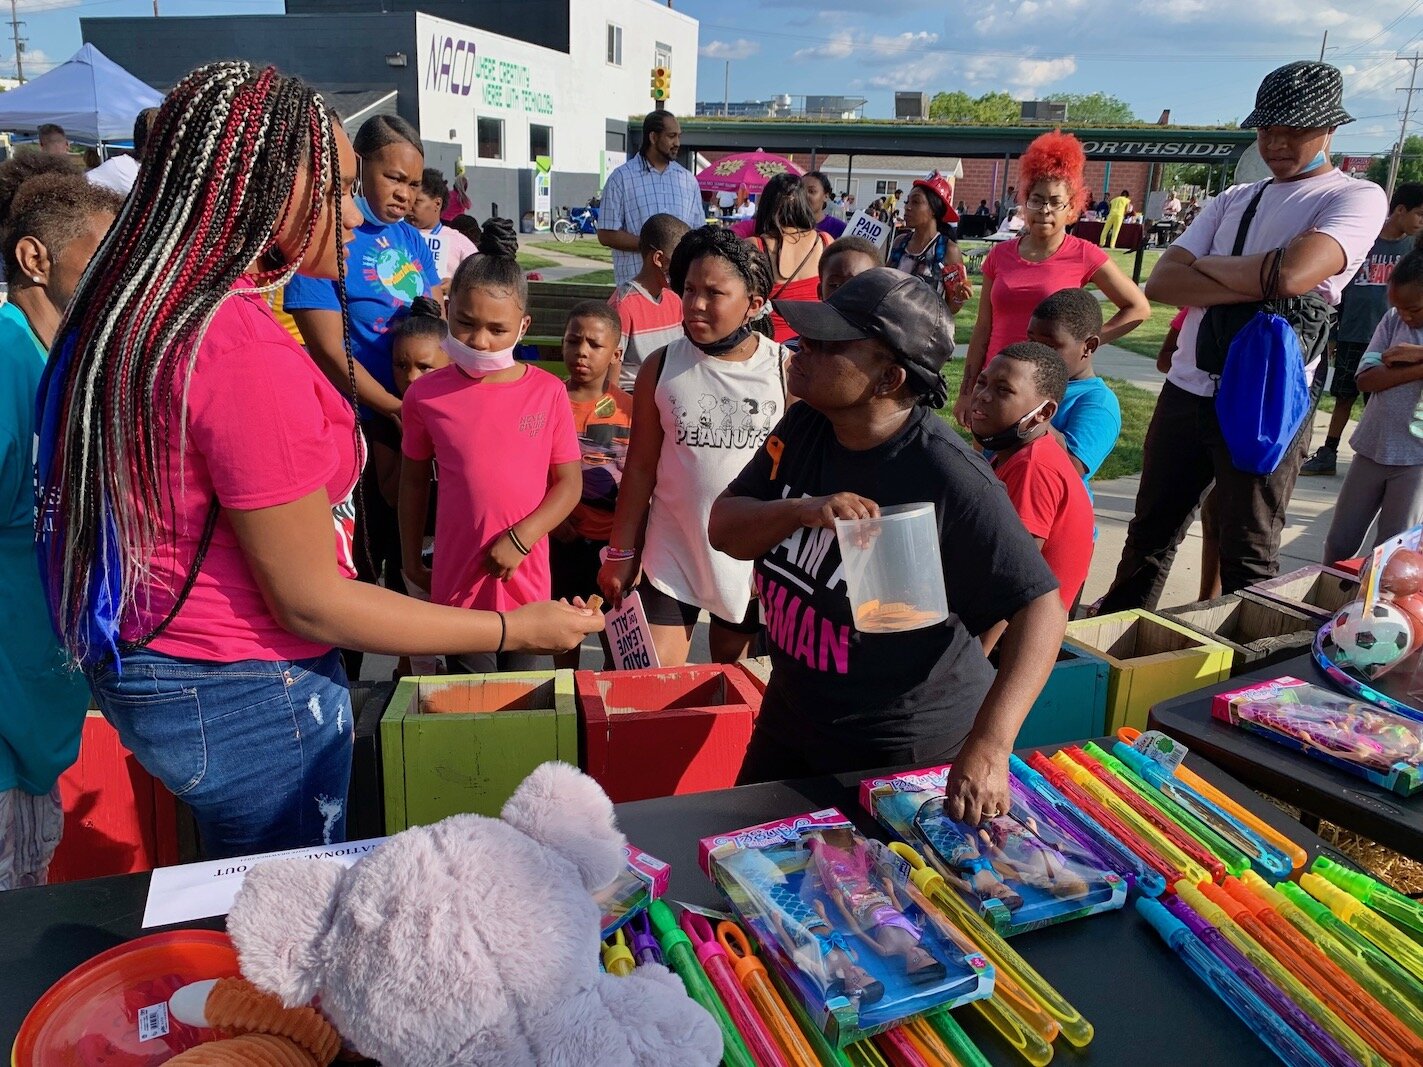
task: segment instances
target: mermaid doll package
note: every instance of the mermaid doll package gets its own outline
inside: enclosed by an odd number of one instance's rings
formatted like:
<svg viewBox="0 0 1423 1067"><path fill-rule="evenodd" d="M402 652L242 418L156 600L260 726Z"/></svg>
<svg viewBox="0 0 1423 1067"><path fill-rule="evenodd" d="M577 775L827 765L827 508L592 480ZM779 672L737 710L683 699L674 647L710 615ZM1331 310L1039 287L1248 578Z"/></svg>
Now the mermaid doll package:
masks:
<svg viewBox="0 0 1423 1067"><path fill-rule="evenodd" d="M700 843L701 866L763 946L764 955L828 1039L839 1047L886 1029L913 1015L990 996L994 969L983 955L963 953L943 932L944 921L909 881L909 866L880 842L864 839L841 812L832 808L704 839Z"/></svg>
<svg viewBox="0 0 1423 1067"><path fill-rule="evenodd" d="M1381 707L1287 676L1214 696L1212 704L1212 717L1239 727L1406 797L1423 789L1423 724Z"/></svg>
<svg viewBox="0 0 1423 1067"><path fill-rule="evenodd" d="M1012 801L1008 812L975 826L948 817L943 802L949 767L939 766L861 781L861 804L887 829L923 853L932 867L1004 936L1124 906L1128 886L1124 878L1061 829L1022 784L1010 778Z"/></svg>

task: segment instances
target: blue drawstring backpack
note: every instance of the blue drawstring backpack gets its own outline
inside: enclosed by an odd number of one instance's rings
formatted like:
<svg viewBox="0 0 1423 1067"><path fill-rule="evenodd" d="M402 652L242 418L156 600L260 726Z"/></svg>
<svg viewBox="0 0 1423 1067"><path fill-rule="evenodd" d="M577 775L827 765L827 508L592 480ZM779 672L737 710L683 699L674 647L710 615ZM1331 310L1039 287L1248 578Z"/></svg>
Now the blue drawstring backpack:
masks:
<svg viewBox="0 0 1423 1067"><path fill-rule="evenodd" d="M1256 475L1270 475L1280 465L1311 408L1309 390L1305 375L1305 358L1297 333L1287 319L1271 310L1261 309L1239 331L1230 343L1215 397L1217 419L1235 468Z"/></svg>

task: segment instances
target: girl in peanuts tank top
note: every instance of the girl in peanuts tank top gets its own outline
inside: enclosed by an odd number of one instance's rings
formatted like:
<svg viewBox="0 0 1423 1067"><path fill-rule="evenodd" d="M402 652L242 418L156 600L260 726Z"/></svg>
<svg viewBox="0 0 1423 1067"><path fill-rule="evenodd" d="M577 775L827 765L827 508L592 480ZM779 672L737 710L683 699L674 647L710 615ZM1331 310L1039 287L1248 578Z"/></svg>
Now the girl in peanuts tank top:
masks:
<svg viewBox="0 0 1423 1067"><path fill-rule="evenodd" d="M685 663L697 607L712 615L711 647L714 660L733 660L749 646L754 619L751 564L712 550L706 531L712 504L755 455L791 402L784 385L788 350L754 328L766 326L766 298L773 280L764 254L722 229L706 228L687 235L674 253L670 274L674 291L683 292L684 335L650 358L638 377L631 442L606 562L600 573L600 588L615 603L639 579L647 614L662 666Z"/></svg>

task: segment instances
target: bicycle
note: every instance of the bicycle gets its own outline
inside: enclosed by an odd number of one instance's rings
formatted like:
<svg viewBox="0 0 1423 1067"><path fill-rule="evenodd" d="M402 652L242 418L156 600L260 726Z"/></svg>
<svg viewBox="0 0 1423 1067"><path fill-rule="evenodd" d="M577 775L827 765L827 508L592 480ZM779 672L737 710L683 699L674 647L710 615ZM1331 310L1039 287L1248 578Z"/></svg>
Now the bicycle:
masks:
<svg viewBox="0 0 1423 1067"><path fill-rule="evenodd" d="M552 223L552 231L555 239L561 243L571 243L587 235L596 235L599 212L598 208L592 206L570 209L565 206L560 211L559 218Z"/></svg>

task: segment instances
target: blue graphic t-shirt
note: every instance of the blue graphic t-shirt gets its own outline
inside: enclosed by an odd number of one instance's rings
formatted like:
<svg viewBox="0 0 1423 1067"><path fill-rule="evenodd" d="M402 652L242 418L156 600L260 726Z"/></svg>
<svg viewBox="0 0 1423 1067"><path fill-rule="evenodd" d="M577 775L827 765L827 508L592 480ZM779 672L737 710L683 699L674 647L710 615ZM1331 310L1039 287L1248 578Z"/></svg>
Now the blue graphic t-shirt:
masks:
<svg viewBox="0 0 1423 1067"><path fill-rule="evenodd" d="M353 356L387 391L394 392L391 344L386 334L392 315L419 296L428 295L440 281L434 258L420 231L404 220L388 224L374 220L364 199L356 200L366 220L356 231L348 250L346 286ZM288 312L300 309L340 310L336 284L333 280L309 278L297 275L286 286L283 306Z"/></svg>

